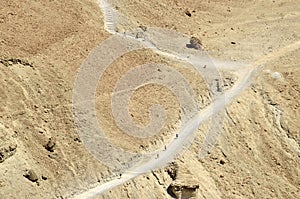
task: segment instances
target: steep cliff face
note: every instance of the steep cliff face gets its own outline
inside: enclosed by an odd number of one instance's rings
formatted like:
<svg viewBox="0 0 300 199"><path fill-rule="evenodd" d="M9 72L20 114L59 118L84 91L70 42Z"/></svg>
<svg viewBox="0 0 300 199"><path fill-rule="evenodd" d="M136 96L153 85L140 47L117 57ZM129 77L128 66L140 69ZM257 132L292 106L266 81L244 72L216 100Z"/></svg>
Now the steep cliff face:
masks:
<svg viewBox="0 0 300 199"><path fill-rule="evenodd" d="M97 198L275 198L299 198L300 174L299 94L300 76L299 60L300 56L299 10L296 2L286 1L257 2L231 1L215 1L123 0L109 1L120 16L116 28L119 32L140 27L144 32L150 27L169 28L199 39L203 48L214 58L257 68L256 73L242 92L227 105L225 118L215 147L203 158L199 158L199 153L208 130L214 123L214 117L202 123L198 130L193 144L182 152L169 166L140 175L136 178L106 192ZM2 2L0 10L0 169L0 198L69 198L98 185L121 177L92 156L86 148L74 123L72 105L73 86L80 66L92 50L111 35L104 30L103 16L97 2L92 0L40 1L23 1L14 0ZM211 101L207 86L199 76L186 65L178 63L167 57L146 50L127 54L115 61L100 80L96 97L97 115L112 143L132 152L145 153L162 147L175 136L171 133L180 125L180 107L176 101L176 96L163 87L150 85L138 89L129 105L133 120L136 124L146 125L150 122L148 109L152 104L159 103L167 107L168 122L160 134L145 140L133 138L122 132L111 119L110 104L111 91L121 74L135 66L151 62L159 62L171 65L187 78L196 92L201 109L209 105ZM232 70L220 71L225 84L218 86L227 91L238 82L239 71Z"/></svg>

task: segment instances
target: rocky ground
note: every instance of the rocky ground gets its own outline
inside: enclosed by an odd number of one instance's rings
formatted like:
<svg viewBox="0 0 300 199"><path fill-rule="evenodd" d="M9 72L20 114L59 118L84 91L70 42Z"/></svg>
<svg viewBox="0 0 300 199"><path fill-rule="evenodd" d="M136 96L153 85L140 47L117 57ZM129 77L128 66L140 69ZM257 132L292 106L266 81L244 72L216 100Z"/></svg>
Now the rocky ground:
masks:
<svg viewBox="0 0 300 199"><path fill-rule="evenodd" d="M120 18L119 32L140 26L169 28L200 39L204 49L212 56L221 60L242 62L259 66L252 83L227 107L223 130L217 145L205 159L199 160L198 155L204 136L211 121L207 122L200 126L194 144L169 166L140 176L106 193L98 198L166 198L183 196L201 198L300 198L300 169L299 98L300 72L299 63L300 51L299 36L300 24L299 1L245 1L139 0L116 0L111 2L114 7L127 18L123 22ZM111 35L104 30L103 16L97 2L93 0L35 1L24 1L13 0L1 2L0 15L0 198L68 198L108 180L112 174L110 170L91 156L84 146L76 130L73 119L72 106L72 91L78 69L91 50ZM129 54L117 60L99 83L97 95L97 107L99 122L107 129L118 128L112 123L108 107L103 105L109 102L108 95L115 80L124 71L112 69L122 66L132 67L131 63L140 64L150 61L158 61L172 64L170 60L148 51ZM170 129L176 128L178 120L178 106L173 95L156 86L138 90L130 107L136 123L143 124L149 122L142 110L146 110L149 106L144 97L149 90L155 92L159 102L168 107L169 121L167 126L159 137L163 141L168 141ZM158 144L152 140L138 140L116 131L110 131L108 137L126 150L140 151L151 149ZM174 63L172 66L182 72L197 89L202 106L210 102L202 79L194 76L185 66ZM234 84L234 74L226 74L226 85ZM141 103L141 109L135 109L135 103ZM156 101L149 97L151 104ZM112 139L117 135L121 139Z"/></svg>

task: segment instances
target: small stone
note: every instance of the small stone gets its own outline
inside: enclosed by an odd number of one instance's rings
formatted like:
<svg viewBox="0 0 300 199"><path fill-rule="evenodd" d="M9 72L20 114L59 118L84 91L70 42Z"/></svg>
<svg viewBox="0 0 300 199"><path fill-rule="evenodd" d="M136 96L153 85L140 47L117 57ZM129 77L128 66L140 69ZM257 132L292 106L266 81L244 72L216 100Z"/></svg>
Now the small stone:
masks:
<svg viewBox="0 0 300 199"><path fill-rule="evenodd" d="M141 28L144 32L147 31L147 27L142 25L140 25L139 28Z"/></svg>
<svg viewBox="0 0 300 199"><path fill-rule="evenodd" d="M226 164L225 163L225 162L222 158L220 161L221 166L222 165Z"/></svg>
<svg viewBox="0 0 300 199"><path fill-rule="evenodd" d="M57 154L49 154L48 157L52 159L56 159L57 158Z"/></svg>
<svg viewBox="0 0 300 199"><path fill-rule="evenodd" d="M78 143L82 142L80 138L77 137L75 138L74 139L75 142L80 142Z"/></svg>
<svg viewBox="0 0 300 199"><path fill-rule="evenodd" d="M186 10L185 13L187 16L191 17L192 15L190 11L188 10Z"/></svg>
<svg viewBox="0 0 300 199"><path fill-rule="evenodd" d="M28 170L26 174L23 176L25 177L29 180L33 182L37 182L38 181L38 177L36 173L31 169L29 170Z"/></svg>
<svg viewBox="0 0 300 199"><path fill-rule="evenodd" d="M51 139L50 137L46 145L44 146L46 150L51 151L49 152L54 152L54 149L56 145L56 142L55 138L51 137Z"/></svg>
<svg viewBox="0 0 300 199"><path fill-rule="evenodd" d="M271 78L278 79L282 78L282 75L278 72L274 72L274 74L273 72L271 76L273 77Z"/></svg>
<svg viewBox="0 0 300 199"><path fill-rule="evenodd" d="M190 39L190 47L191 47L198 50L201 49L202 43L200 39L196 37L192 36Z"/></svg>
<svg viewBox="0 0 300 199"><path fill-rule="evenodd" d="M137 33L136 34L136 39L142 38L146 38L145 37L143 32L139 32Z"/></svg>

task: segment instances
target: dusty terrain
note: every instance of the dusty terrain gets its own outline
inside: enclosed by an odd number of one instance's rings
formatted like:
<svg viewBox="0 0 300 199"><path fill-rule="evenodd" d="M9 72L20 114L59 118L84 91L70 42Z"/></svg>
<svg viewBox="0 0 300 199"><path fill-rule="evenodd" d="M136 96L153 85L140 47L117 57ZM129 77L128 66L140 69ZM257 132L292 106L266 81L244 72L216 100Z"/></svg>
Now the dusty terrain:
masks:
<svg viewBox="0 0 300 199"><path fill-rule="evenodd" d="M214 122L209 120L200 126L192 146L188 149L169 166L140 176L103 194L98 198L170 198L176 185L183 187L200 186L196 190L197 198L300 198L300 149L299 100L300 70L299 65L300 49L300 12L300 1L244 1L146 0L115 0L110 2L124 17L117 28L121 32L141 26L169 28L188 35L200 38L204 48L211 56L221 60L243 62L258 68L250 85L226 107L226 116L221 135L215 148L203 159L199 160L198 154L209 125ZM0 13L0 152L0 198L69 198L109 180L114 175L110 169L95 159L86 149L76 130L73 119L72 106L73 85L80 66L92 50L111 35L104 30L103 16L97 1L91 0L37 1L23 1L13 0L1 2ZM204 107L210 103L207 90L201 77L194 76L194 71L167 58L149 51L130 53L115 61L102 78L97 89L96 105L99 122L104 128L109 130L108 136L113 143L127 150L142 152L160 147L171 139L172 129L176 129L179 121L179 106L174 95L160 86L145 86L138 89L129 105L133 119L137 124L146 125L149 121L147 109L154 103L160 103L167 107L168 122L159 135L149 140L133 139L116 127L111 116L109 98L115 83L125 71L137 65L153 61L167 63L182 73L190 82L197 94L200 107ZM235 78L230 72L227 76Z"/></svg>

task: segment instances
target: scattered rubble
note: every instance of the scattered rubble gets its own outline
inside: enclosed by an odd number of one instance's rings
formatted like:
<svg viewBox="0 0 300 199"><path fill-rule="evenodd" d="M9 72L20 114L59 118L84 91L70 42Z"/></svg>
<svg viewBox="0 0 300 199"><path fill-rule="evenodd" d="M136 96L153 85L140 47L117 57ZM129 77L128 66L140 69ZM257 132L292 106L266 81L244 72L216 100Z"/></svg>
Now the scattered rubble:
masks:
<svg viewBox="0 0 300 199"><path fill-rule="evenodd" d="M33 63L31 63L26 60L18 59L19 58L15 58L1 59L0 57L0 63L6 66L6 67L10 66L14 64L20 64L26 66L33 67Z"/></svg>
<svg viewBox="0 0 300 199"><path fill-rule="evenodd" d="M7 159L12 156L16 153L17 145L18 144L12 143L14 144L10 143L12 144L7 144L1 147L0 148L0 163L4 162Z"/></svg>
<svg viewBox="0 0 300 199"><path fill-rule="evenodd" d="M176 180L178 168L178 166L176 162L172 162L167 168L166 166L166 171L171 178L172 180Z"/></svg>

